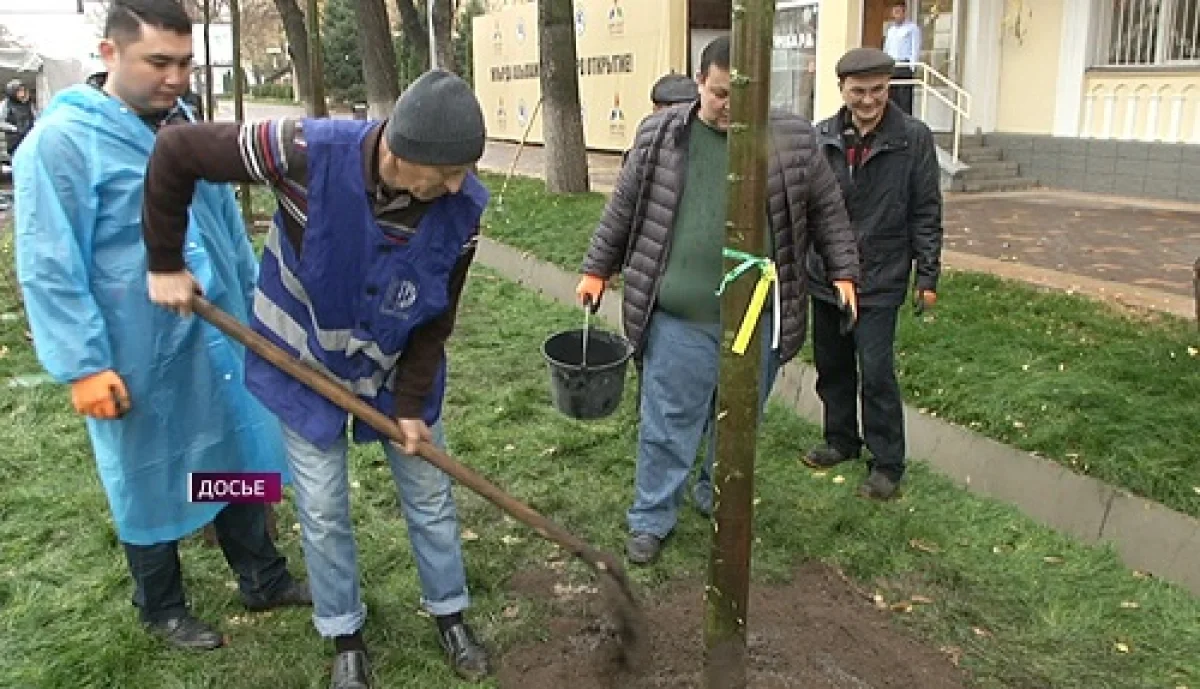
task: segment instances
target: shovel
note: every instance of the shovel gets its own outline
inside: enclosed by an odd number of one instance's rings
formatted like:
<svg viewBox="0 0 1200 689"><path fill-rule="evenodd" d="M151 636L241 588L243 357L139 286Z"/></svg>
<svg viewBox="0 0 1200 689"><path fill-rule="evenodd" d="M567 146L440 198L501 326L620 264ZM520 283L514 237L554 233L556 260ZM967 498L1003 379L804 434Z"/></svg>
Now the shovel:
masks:
<svg viewBox="0 0 1200 689"><path fill-rule="evenodd" d="M586 543L557 524L502 490L483 476L430 443L422 441L418 449L418 455L542 536L566 550L596 571L615 614L623 662L636 670L645 659L645 627L640 608L625 571L616 559ZM331 377L301 362L197 294L193 299L192 307L195 313L228 336L304 384L337 406L366 423L399 446L404 440L397 423L362 400Z"/></svg>

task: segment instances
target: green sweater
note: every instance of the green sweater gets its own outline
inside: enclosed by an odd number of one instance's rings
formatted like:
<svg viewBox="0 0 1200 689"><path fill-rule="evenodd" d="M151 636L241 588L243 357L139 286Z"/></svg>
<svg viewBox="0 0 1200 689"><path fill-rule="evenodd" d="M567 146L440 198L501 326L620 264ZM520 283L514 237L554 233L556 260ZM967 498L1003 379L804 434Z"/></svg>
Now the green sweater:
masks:
<svg viewBox="0 0 1200 689"><path fill-rule="evenodd" d="M714 129L697 118L690 128L688 146L688 161L685 185L675 217L669 255L657 296L657 307L676 317L695 322L720 323L720 300L716 295L724 270L722 248L725 240L728 188L726 177L728 165L728 147L725 133Z"/></svg>

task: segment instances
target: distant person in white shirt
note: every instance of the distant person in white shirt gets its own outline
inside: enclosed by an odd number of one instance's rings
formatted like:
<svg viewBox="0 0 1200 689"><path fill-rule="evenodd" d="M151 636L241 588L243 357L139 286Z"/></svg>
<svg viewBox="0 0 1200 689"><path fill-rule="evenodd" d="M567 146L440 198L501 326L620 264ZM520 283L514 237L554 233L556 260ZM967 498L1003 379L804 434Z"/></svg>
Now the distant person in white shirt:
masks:
<svg viewBox="0 0 1200 689"><path fill-rule="evenodd" d="M913 70L910 63L919 61L921 41L920 27L914 22L907 18L907 1L897 0L891 7L892 23L887 27L883 50L897 62L893 76L895 80L913 79ZM912 84L898 84L894 82L891 86L890 99L907 114L912 115L913 89Z"/></svg>

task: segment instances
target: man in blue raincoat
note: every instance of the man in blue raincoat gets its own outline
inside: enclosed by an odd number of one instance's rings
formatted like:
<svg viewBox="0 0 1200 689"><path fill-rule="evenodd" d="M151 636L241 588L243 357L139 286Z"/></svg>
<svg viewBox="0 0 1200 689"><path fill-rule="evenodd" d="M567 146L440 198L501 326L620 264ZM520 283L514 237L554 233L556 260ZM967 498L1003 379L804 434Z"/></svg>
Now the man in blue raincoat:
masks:
<svg viewBox="0 0 1200 689"><path fill-rule="evenodd" d="M307 585L293 580L267 532L264 504L189 503L188 472L282 471L283 453L279 425L244 388L243 352L212 328L195 319L181 319L153 306L148 297L140 218L145 170L159 127L190 126L178 97L186 86L192 55L191 22L176 0L118 0L111 5L100 49L108 74L57 94L15 159L17 267L38 359L56 379L70 384L72 403L86 418L98 468L134 583L134 601L145 624L176 647L214 649L224 642L220 633L191 615L185 602L176 541L212 521L226 559L238 576L242 600L251 610L310 603ZM255 259L230 190L222 186L198 186L187 222L187 258L210 300L245 320L256 276Z"/></svg>
<svg viewBox="0 0 1200 689"><path fill-rule="evenodd" d="M483 153L485 134L482 110L468 83L449 72L434 70L415 80L397 101L389 119L381 122L317 119L208 124L174 128L159 137L147 171L143 225L149 260L151 300L169 309L187 313L198 285L184 239L188 209L200 181L244 181L270 185L280 205L264 249L252 318L253 329L289 354L336 378L374 408L395 418L406 443L384 445L398 490L421 583L422 604L435 620L439 640L454 672L474 681L490 673L488 654L462 616L470 601L450 477L415 454L420 440L443 444L441 416L447 376L445 344L453 329L460 294L475 252L479 221L489 194L470 169ZM366 689L370 672L362 630L366 620L351 515L346 412L252 352L247 357L247 386L283 423L313 598L316 631L334 641L333 689ZM356 420L353 437L358 443L381 440L380 434Z"/></svg>

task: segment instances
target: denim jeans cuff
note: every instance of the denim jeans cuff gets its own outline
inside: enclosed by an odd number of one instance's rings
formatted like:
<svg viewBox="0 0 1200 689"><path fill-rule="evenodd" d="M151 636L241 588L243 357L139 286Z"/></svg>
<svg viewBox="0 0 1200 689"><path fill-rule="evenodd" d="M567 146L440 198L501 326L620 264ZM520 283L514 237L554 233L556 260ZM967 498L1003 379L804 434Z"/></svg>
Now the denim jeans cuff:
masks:
<svg viewBox="0 0 1200 689"><path fill-rule="evenodd" d="M359 631L365 623L367 611L366 606L362 605L359 610L353 613L329 617L321 617L314 614L313 618L315 628L321 636L327 638L350 635Z"/></svg>
<svg viewBox="0 0 1200 689"><path fill-rule="evenodd" d="M467 609L469 605L469 595L465 592L440 601L432 602L423 598L421 603L423 607L430 615L437 616L443 616L461 612Z"/></svg>

